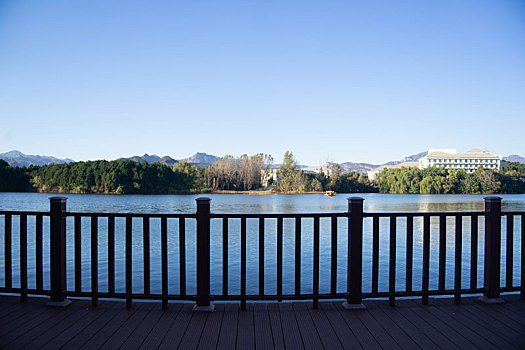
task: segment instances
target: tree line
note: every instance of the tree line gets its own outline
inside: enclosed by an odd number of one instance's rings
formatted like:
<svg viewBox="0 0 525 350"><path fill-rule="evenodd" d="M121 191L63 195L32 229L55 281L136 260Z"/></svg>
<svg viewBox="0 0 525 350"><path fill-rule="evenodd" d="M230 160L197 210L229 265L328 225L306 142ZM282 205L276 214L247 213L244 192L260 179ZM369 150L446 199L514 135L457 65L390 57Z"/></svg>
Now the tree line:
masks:
<svg viewBox="0 0 525 350"><path fill-rule="evenodd" d="M331 190L342 193L365 193L370 192L428 194L465 193L525 193L525 164L509 163L505 170L496 171L480 167L474 173L467 173L463 170L448 170L444 168L432 167L421 169L414 167L382 170L377 176L376 181L370 182L366 175L354 172L342 173L340 168L336 163L326 174L322 171L316 174L306 172L300 169L292 153L287 150L280 167L272 167L273 158L267 154L243 155L239 157L227 156L221 158L209 167L201 169L189 162L178 162L172 167L158 163L137 162L129 160L75 162L42 166L32 166L21 168L9 166L5 161L0 160L0 191L28 191L74 193L151 194L160 194L193 193L215 191L248 191L269 190L280 193L291 193L317 192Z"/></svg>
<svg viewBox="0 0 525 350"><path fill-rule="evenodd" d="M419 194L469 194L492 193L525 193L525 164L509 162L506 169L497 171L480 167L475 172L467 173L463 170L447 169L440 167L430 167L422 169L415 167L407 167L392 169L385 169L378 174L376 180L379 192L384 193Z"/></svg>

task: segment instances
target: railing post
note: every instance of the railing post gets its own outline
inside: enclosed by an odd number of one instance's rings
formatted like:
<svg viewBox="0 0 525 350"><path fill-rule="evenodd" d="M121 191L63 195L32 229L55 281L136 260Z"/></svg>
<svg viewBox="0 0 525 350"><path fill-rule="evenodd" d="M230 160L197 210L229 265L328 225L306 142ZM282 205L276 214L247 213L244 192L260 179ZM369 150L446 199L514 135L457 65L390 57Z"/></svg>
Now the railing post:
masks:
<svg viewBox="0 0 525 350"><path fill-rule="evenodd" d="M210 303L210 206L211 198L201 197L196 199L197 205L197 210L196 214L197 220L197 295L196 304L193 308L194 311L205 311L207 312L214 311L215 307L214 305Z"/></svg>
<svg viewBox="0 0 525 350"><path fill-rule="evenodd" d="M500 303L504 301L500 297L500 281L501 237L501 197L493 196L485 197L485 241L484 276L484 294L481 300L487 303Z"/></svg>
<svg viewBox="0 0 525 350"><path fill-rule="evenodd" d="M66 204L67 198L63 197L50 197L50 242L51 286L50 301L46 304L49 306L58 306L63 307L68 305L72 302L66 299L65 293L66 289Z"/></svg>
<svg viewBox="0 0 525 350"><path fill-rule="evenodd" d="M366 308L362 303L362 257L363 235L363 203L364 199L359 197L350 197L348 200L349 221L348 226L348 258L347 281L347 288L348 296L347 301L342 304L345 309L362 309Z"/></svg>

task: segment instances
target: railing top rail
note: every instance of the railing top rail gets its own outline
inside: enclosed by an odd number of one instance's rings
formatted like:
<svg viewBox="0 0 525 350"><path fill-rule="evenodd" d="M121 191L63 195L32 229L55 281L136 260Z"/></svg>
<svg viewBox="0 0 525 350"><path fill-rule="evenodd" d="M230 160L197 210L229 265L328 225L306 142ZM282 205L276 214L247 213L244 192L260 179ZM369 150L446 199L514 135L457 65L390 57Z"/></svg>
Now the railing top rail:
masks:
<svg viewBox="0 0 525 350"><path fill-rule="evenodd" d="M463 216L482 216L487 214L483 211L476 211L478 212L470 211L462 211L458 212L454 211L445 211L443 212L375 212L377 213L371 212L364 212L363 215L365 217L375 217L373 216L386 217L394 216L398 217L415 216L454 216L458 215Z"/></svg>
<svg viewBox="0 0 525 350"><path fill-rule="evenodd" d="M263 213L259 214L253 213L213 213L209 216L212 218L294 218L301 217L305 218L322 217L335 217L333 216L342 217L348 217L350 213L346 212L339 212L337 213Z"/></svg>
<svg viewBox="0 0 525 350"><path fill-rule="evenodd" d="M525 215L525 211L505 211L500 214L502 215Z"/></svg>
<svg viewBox="0 0 525 350"><path fill-rule="evenodd" d="M27 215L31 216L36 215L50 216L50 212L49 211L43 212L45 211L4 211L0 210L0 215Z"/></svg>
<svg viewBox="0 0 525 350"><path fill-rule="evenodd" d="M305 218L324 217L350 217L350 212L331 212L327 213L236 213L211 213L211 218L292 218L301 217ZM86 217L90 216L105 217L113 216L114 217L142 217L159 218L163 217L172 218L196 218L196 214L188 213L135 213L113 212L66 212L65 216L81 216ZM397 216L395 217L418 216L454 216L458 215L463 216L482 216L487 214L483 211L464 211L459 212L455 211L446 211L442 212L364 212L363 217L372 217L376 216L383 217ZM0 215L39 215L50 216L50 211L26 211L0 210ZM504 211L500 215L525 215L525 211Z"/></svg>
<svg viewBox="0 0 525 350"><path fill-rule="evenodd" d="M266 213L262 214L246 213L212 213L210 218L295 218L299 217L304 218L327 217L350 217L350 212L332 212L330 213ZM457 212L448 211L444 212L364 212L363 217L372 217L376 216L383 217L388 217L393 216L397 217L418 216L454 216L458 215L463 216L482 216L487 214L483 211L471 212L467 211L463 212Z"/></svg>
<svg viewBox="0 0 525 350"><path fill-rule="evenodd" d="M171 213L128 213L98 212L66 212L65 215L68 216L76 216L87 217L91 216L102 217L133 217L142 218L146 217L153 218L160 218L164 217L169 218L196 218L196 214L189 213L185 214Z"/></svg>

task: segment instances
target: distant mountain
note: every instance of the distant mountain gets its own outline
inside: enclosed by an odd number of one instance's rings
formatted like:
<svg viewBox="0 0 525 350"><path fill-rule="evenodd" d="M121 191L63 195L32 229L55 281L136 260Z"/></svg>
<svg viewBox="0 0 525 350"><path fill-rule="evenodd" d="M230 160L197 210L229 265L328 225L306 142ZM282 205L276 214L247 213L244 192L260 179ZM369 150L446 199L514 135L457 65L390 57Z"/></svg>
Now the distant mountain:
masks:
<svg viewBox="0 0 525 350"><path fill-rule="evenodd" d="M369 171L379 166L377 165L366 163L345 162L340 164L341 171L344 173L355 172L362 174L366 174Z"/></svg>
<svg viewBox="0 0 525 350"><path fill-rule="evenodd" d="M163 156L159 161L159 163L169 166L171 166L171 167L177 163L178 161L168 156Z"/></svg>
<svg viewBox="0 0 525 350"><path fill-rule="evenodd" d="M510 162L518 162L524 164L525 164L525 158L521 156L517 155L510 155L502 158L504 159L503 160Z"/></svg>
<svg viewBox="0 0 525 350"><path fill-rule="evenodd" d="M409 156L402 159L401 163L408 162L413 162L417 161L421 158L427 155L428 153L428 151L426 151L413 155Z"/></svg>
<svg viewBox="0 0 525 350"><path fill-rule="evenodd" d="M134 156L127 158L121 157L123 158L119 158L119 160L130 160L134 161L139 162L145 161L150 164L158 162L165 165L169 166L173 166L178 161L168 156L160 157L156 155L151 155L145 154L142 156Z"/></svg>
<svg viewBox="0 0 525 350"><path fill-rule="evenodd" d="M55 164L74 162L74 160L66 158L67 159L61 159L54 157L50 156L32 155L27 155L19 151L16 150L0 154L0 158L6 161L11 166L17 167L21 167L33 165L41 166L50 164L54 163Z"/></svg>
<svg viewBox="0 0 525 350"><path fill-rule="evenodd" d="M180 160L185 161L193 163L196 166L202 168L207 167L211 165L216 161L220 159L220 157L219 157L205 153L197 152L197 153L190 157L185 159Z"/></svg>
<svg viewBox="0 0 525 350"><path fill-rule="evenodd" d="M161 159L160 157L156 155L151 155L145 154L142 156L133 156L128 158L122 157L117 160L130 160L138 162L146 161L146 162L151 164L152 163L157 162Z"/></svg>

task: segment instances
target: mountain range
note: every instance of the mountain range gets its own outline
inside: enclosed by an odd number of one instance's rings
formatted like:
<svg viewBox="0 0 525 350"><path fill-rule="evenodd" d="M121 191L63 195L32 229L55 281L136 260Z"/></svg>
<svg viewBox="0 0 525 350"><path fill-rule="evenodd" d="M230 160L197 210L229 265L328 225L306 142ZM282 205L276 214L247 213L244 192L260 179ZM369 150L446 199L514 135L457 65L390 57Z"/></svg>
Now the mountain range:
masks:
<svg viewBox="0 0 525 350"><path fill-rule="evenodd" d="M74 160L68 158L64 159L60 159L55 157L50 156L34 155L28 155L16 150L0 154L0 158L6 161L10 166L17 167L21 167L33 165L39 166L46 165L53 163L58 164L65 163L74 162Z"/></svg>
<svg viewBox="0 0 525 350"><path fill-rule="evenodd" d="M190 162L200 168L204 168L212 164L221 157L200 152L197 153L188 158L177 160L167 155L162 157L155 155L145 154L141 156L123 157L119 160L131 160L139 162L145 161L148 163L153 163L158 162L168 166L172 166L178 162L183 161ZM69 158L61 159L52 156L32 155L27 155L19 151L14 150L6 153L0 153L0 159L4 160L12 166L20 167L32 165L42 166L53 163L57 164L73 162L75 161ZM382 164L344 162L339 164L343 173L352 172L365 173L371 170L384 165L394 165L406 162L414 162L422 157L427 155L428 152L421 152L404 158L400 160L392 161ZM516 154L503 157L503 161L518 162L525 164L525 158ZM320 167L302 165L301 168L306 170L315 171ZM335 163L326 162L322 167L330 169ZM279 166L276 163L274 167Z"/></svg>

